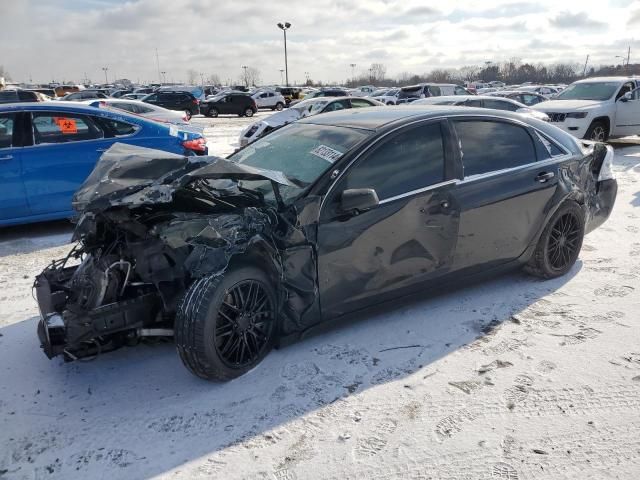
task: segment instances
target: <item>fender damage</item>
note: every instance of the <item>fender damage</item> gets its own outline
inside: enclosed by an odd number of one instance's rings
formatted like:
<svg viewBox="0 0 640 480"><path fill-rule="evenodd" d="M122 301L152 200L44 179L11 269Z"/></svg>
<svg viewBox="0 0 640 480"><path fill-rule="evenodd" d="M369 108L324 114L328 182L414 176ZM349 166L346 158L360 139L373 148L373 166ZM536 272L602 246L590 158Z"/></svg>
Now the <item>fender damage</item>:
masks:
<svg viewBox="0 0 640 480"><path fill-rule="evenodd" d="M257 169L214 157L188 157L137 147L117 144L106 152L74 197L74 207L79 214L73 240L77 243L66 258L52 262L35 280L34 286L41 315L38 333L45 354L50 358L61 354L69 361L139 342L142 338L171 336L176 309L187 288L199 278L223 274L230 264L241 259L259 263L274 279L280 299L281 336L294 335L313 323L318 305L315 252L312 242L314 225L300 225L296 218L304 218L278 202L265 202L263 193L243 188L242 180L269 180L277 201L279 187L297 185L280 172ZM311 211L318 208L312 198L305 207Z"/></svg>

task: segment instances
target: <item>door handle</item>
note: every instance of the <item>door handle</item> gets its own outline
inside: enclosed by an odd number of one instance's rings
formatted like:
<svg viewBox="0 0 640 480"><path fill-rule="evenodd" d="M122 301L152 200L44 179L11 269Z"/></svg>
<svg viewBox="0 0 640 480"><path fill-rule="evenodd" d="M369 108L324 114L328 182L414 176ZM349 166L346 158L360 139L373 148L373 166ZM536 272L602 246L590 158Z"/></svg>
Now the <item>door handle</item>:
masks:
<svg viewBox="0 0 640 480"><path fill-rule="evenodd" d="M535 180L541 183L545 183L546 182L550 179L554 178L555 174L552 172L540 172L535 178Z"/></svg>
<svg viewBox="0 0 640 480"><path fill-rule="evenodd" d="M440 202L440 206L445 209L449 207L449 202L447 200L443 200Z"/></svg>
<svg viewBox="0 0 640 480"><path fill-rule="evenodd" d="M4 156L0 156L0 161L7 161L13 159L13 156L11 155L6 155Z"/></svg>

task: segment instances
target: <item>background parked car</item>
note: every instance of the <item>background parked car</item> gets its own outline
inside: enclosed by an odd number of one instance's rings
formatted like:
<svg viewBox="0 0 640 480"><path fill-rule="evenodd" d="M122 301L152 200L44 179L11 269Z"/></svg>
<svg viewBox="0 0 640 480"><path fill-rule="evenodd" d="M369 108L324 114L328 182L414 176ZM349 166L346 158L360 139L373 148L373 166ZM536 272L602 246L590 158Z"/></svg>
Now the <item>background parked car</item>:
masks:
<svg viewBox="0 0 640 480"><path fill-rule="evenodd" d="M82 90L84 91L73 92L69 93L64 96L60 98L60 100L67 101L81 101L93 99L103 99L108 98L108 95L102 92L94 90Z"/></svg>
<svg viewBox="0 0 640 480"><path fill-rule="evenodd" d="M276 110L280 111L286 106L286 101L283 95L279 92L273 91L269 91L259 90L254 93L251 96L255 101L258 108L268 108L272 110Z"/></svg>
<svg viewBox="0 0 640 480"><path fill-rule="evenodd" d="M420 98L426 98L435 96L452 95L469 95L470 93L466 88L453 84L420 83L416 85L401 87L396 104L410 103Z"/></svg>
<svg viewBox="0 0 640 480"><path fill-rule="evenodd" d="M370 97L374 99L383 103L387 105L397 105L398 95L400 91L400 88L392 88L390 89L384 89L376 90Z"/></svg>
<svg viewBox="0 0 640 480"><path fill-rule="evenodd" d="M126 94L121 97L122 99L137 100L141 100L148 95L150 94L146 93L129 93L127 94Z"/></svg>
<svg viewBox="0 0 640 480"><path fill-rule="evenodd" d="M170 110L183 111L190 120L192 116L200 113L199 102L197 98L189 92L185 91L161 90L163 91L157 91L146 96L141 99L144 102L163 107Z"/></svg>
<svg viewBox="0 0 640 480"><path fill-rule="evenodd" d="M570 85L554 98L548 101L534 106L533 108L546 113L554 124L578 138L584 138L597 141L605 141L611 136L623 136L640 134L640 103L637 99L640 85L640 79L633 77L596 77L577 81Z"/></svg>
<svg viewBox="0 0 640 480"><path fill-rule="evenodd" d="M206 141L202 135L171 125L158 123L120 111L116 112L106 109L99 109L81 104L57 101L48 102L0 105L0 112L0 178L0 226L72 217L71 197L92 170L101 154L112 145L118 142L182 154L207 154Z"/></svg>
<svg viewBox="0 0 640 480"><path fill-rule="evenodd" d="M500 90L485 95L494 96L509 98L515 100L529 107L548 100L545 96L534 92L513 90Z"/></svg>
<svg viewBox="0 0 640 480"><path fill-rule="evenodd" d="M37 92L28 91L24 90L17 89L15 90L4 90L0 91L0 104L6 103L23 102L35 102L40 101L40 99Z"/></svg>
<svg viewBox="0 0 640 480"><path fill-rule="evenodd" d="M99 108L111 108L124 111L147 118L151 120L162 122L178 124L188 124L189 120L185 112L166 109L159 106L135 100L129 100L122 98L118 99L108 98L107 99L91 100L83 102L91 106Z"/></svg>
<svg viewBox="0 0 640 480"><path fill-rule="evenodd" d="M372 98L352 97L318 97L312 99L304 100L284 111L274 114L247 127L240 133L239 140L239 145L243 147L261 137L282 126L303 118L323 113L353 108L358 108L380 106L386 105Z"/></svg>
<svg viewBox="0 0 640 480"><path fill-rule="evenodd" d="M292 101L293 101L302 99L302 89L298 87L277 87L276 90L283 95L288 106Z"/></svg>
<svg viewBox="0 0 640 480"><path fill-rule="evenodd" d="M207 100L200 102L200 109L203 115L210 117L216 117L221 114L234 114L240 116L252 117L258 110L256 102L251 96L245 93L234 92L232 93L226 93L209 98Z"/></svg>
<svg viewBox="0 0 640 480"><path fill-rule="evenodd" d="M447 96L426 98L414 101L411 105L449 105L486 108L515 112L526 115L544 121L549 121L548 115L530 108L523 104L511 99L499 97L475 95L467 96Z"/></svg>

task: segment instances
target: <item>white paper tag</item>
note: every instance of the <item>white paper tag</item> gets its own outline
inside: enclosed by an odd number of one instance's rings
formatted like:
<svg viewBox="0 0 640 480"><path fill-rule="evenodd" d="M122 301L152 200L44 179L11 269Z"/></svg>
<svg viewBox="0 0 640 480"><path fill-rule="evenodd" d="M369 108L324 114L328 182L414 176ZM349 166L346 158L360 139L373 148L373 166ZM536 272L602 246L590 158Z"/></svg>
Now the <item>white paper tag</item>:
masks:
<svg viewBox="0 0 640 480"><path fill-rule="evenodd" d="M333 163L339 159L342 155L342 153L338 151L324 145L319 145L310 151L310 153L323 159L331 163Z"/></svg>

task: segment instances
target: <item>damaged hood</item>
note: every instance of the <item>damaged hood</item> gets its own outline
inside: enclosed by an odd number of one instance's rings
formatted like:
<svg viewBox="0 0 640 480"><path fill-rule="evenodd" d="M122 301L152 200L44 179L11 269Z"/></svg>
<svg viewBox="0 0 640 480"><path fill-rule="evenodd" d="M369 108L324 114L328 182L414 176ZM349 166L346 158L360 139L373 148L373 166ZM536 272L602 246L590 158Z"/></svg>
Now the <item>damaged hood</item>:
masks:
<svg viewBox="0 0 640 480"><path fill-rule="evenodd" d="M268 180L277 184L298 187L298 183L289 179L281 172L262 169L232 162L223 158L211 156L185 156L158 150L124 144L116 143L104 153L89 176L74 195L73 207L77 212L92 211L101 211L113 206L136 206L146 204L168 203L172 201L174 192L190 183L195 179Z"/></svg>

